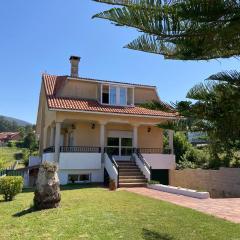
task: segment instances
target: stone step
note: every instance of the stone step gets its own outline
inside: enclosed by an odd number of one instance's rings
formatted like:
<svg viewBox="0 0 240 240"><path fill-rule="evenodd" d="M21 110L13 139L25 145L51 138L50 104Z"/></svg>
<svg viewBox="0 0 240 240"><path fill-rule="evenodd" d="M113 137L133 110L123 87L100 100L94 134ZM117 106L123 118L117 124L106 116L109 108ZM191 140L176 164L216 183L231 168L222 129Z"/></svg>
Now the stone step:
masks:
<svg viewBox="0 0 240 240"><path fill-rule="evenodd" d="M136 166L136 163L132 162L126 163L128 162L124 162L122 163L118 162L116 163L120 166Z"/></svg>
<svg viewBox="0 0 240 240"><path fill-rule="evenodd" d="M140 171L136 171L134 172L119 172L119 177L124 176L143 176L143 175Z"/></svg>
<svg viewBox="0 0 240 240"><path fill-rule="evenodd" d="M119 166L119 169L122 169L120 170L125 169L140 169L136 166Z"/></svg>
<svg viewBox="0 0 240 240"><path fill-rule="evenodd" d="M145 183L122 183L118 185L120 186L118 187L123 187L127 188L132 187L145 187L148 185Z"/></svg>
<svg viewBox="0 0 240 240"><path fill-rule="evenodd" d="M119 174L119 178L120 180L123 179L145 179L145 176L141 174L142 175L132 175L120 176Z"/></svg>
<svg viewBox="0 0 240 240"><path fill-rule="evenodd" d="M145 179L135 179L129 178L127 179L120 179L119 181L120 185L122 183L145 183L148 181Z"/></svg>

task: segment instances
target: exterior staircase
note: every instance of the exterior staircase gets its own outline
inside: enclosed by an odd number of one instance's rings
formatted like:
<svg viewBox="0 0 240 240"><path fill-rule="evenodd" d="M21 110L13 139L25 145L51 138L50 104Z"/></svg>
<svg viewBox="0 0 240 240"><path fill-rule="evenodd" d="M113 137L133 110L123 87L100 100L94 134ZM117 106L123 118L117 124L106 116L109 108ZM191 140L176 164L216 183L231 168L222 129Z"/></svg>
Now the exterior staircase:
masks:
<svg viewBox="0 0 240 240"><path fill-rule="evenodd" d="M119 187L146 187L147 183L147 180L134 161L117 161L117 163L119 167Z"/></svg>

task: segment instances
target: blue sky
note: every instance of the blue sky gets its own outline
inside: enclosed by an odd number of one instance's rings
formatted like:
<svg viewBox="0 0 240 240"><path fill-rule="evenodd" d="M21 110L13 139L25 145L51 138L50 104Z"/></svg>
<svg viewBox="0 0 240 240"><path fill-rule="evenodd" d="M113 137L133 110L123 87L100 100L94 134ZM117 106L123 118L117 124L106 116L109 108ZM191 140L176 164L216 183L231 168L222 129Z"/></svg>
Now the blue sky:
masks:
<svg viewBox="0 0 240 240"><path fill-rule="evenodd" d="M235 59L204 61L195 62L191 61L182 61L164 60L162 56L155 55L124 49L124 45L137 37L139 33L133 29L116 27L107 21L90 18L96 13L110 6L95 3L90 0L43 0L39 1L25 0L1 0L0 27L1 34L0 41L0 114L19 118L35 124L42 72L54 74L70 74L69 55L81 55L80 72L81 76L110 80L133 82L154 85L158 87L160 97L166 101L184 100L188 90L195 84L200 82L210 75L223 70L238 69L240 62Z"/></svg>

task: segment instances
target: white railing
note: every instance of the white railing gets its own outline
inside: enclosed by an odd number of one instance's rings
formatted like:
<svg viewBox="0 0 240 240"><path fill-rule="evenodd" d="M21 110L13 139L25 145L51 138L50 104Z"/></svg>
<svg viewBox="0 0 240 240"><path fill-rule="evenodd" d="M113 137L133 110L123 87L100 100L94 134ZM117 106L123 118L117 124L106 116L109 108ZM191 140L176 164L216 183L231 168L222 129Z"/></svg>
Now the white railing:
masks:
<svg viewBox="0 0 240 240"><path fill-rule="evenodd" d="M133 156L134 159L137 165L140 169L146 178L146 179L151 180L151 168L147 163L144 158L141 159L142 155L141 157L139 154L134 153Z"/></svg>
<svg viewBox="0 0 240 240"><path fill-rule="evenodd" d="M119 177L118 165L117 164L114 159L111 159L109 155L106 153L104 153L104 164L106 171L107 171L110 178L110 179L114 180L114 181L116 185L116 187L118 187Z"/></svg>

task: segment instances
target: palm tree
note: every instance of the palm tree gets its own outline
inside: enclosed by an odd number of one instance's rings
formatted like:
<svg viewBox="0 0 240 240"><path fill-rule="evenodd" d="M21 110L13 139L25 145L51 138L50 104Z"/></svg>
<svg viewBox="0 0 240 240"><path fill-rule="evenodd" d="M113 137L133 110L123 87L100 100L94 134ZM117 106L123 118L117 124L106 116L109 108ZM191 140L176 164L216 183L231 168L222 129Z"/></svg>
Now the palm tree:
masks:
<svg viewBox="0 0 240 240"><path fill-rule="evenodd" d="M168 59L195 60L206 60L218 58L228 58L234 56L238 56L240 52L240 1L232 0L163 0L95 0L93 1L119 6L97 14L93 18L100 18L109 20L118 26L123 26L132 27L143 33L141 36L125 46L130 49L164 55L163 56Z"/></svg>
<svg viewBox="0 0 240 240"><path fill-rule="evenodd" d="M174 109L180 113L184 118L179 119L174 122L170 122L159 124L159 127L167 129L171 129L181 131L199 131L206 132L210 140L210 150L214 159L217 160L218 165L220 162L220 157L224 155L224 166L229 166L233 156L233 152L240 149L240 73L236 71L231 71L227 72L223 72L210 76L205 83L196 84L187 94L187 98L188 98L194 101L186 101L178 102L175 104L171 104L171 109L164 104L159 103L157 104L152 103L142 105L145 107L154 109L159 109L167 111L171 111Z"/></svg>

